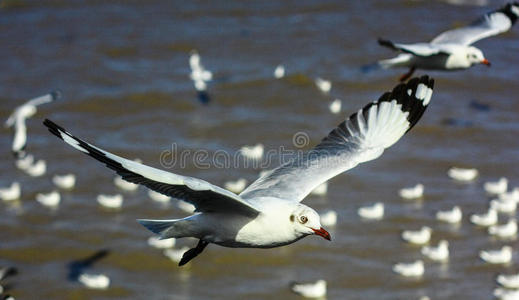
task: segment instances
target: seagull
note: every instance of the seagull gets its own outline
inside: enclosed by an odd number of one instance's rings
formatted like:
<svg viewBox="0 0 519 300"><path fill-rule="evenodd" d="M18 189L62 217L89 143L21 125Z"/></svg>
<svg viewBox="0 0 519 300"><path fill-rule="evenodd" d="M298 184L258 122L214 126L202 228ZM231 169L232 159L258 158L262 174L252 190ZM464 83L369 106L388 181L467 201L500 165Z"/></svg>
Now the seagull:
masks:
<svg viewBox="0 0 519 300"><path fill-rule="evenodd" d="M438 211L436 214L436 219L443 222L450 223L452 224L461 222L462 218L462 212L459 206L454 206L451 210L445 211Z"/></svg>
<svg viewBox="0 0 519 300"><path fill-rule="evenodd" d="M126 191L134 191L138 189L139 185L125 180L120 176L116 176L113 181L115 186L120 189Z"/></svg>
<svg viewBox="0 0 519 300"><path fill-rule="evenodd" d="M63 189L71 189L75 186L76 178L74 174L67 174L63 175L54 175L52 179L52 181L58 188Z"/></svg>
<svg viewBox="0 0 519 300"><path fill-rule="evenodd" d="M517 227L517 223L515 219L511 218L508 222L508 223L501 225L493 225L488 228L488 234L496 236L500 238L514 238L516 237L518 228Z"/></svg>
<svg viewBox="0 0 519 300"><path fill-rule="evenodd" d="M47 194L41 193L36 194L36 201L43 205L44 206L53 208L58 206L60 202L61 198L59 192L55 190Z"/></svg>
<svg viewBox="0 0 519 300"><path fill-rule="evenodd" d="M336 225L337 221L337 214L336 212L332 210L329 210L325 212L320 214L319 214L321 225L327 227L331 227Z"/></svg>
<svg viewBox="0 0 519 300"><path fill-rule="evenodd" d="M85 285L87 287L93 289L101 289L103 290L108 288L110 284L110 278L107 276L103 274L88 274L84 273L79 276L78 281Z"/></svg>
<svg viewBox="0 0 519 300"><path fill-rule="evenodd" d="M491 182L485 182L484 185L484 189L488 194L495 195L501 194L506 192L507 191L508 183L508 179L504 177L501 177L498 181L494 182L490 181Z"/></svg>
<svg viewBox="0 0 519 300"><path fill-rule="evenodd" d="M326 281L322 279L320 279L313 283L292 283L291 286L291 290L295 293L307 298L320 298L325 297L327 288Z"/></svg>
<svg viewBox="0 0 519 300"><path fill-rule="evenodd" d="M147 241L149 246L156 248L161 249L163 249L171 248L175 245L176 239L173 238L169 239L161 239L157 236L153 236L149 238L148 239Z"/></svg>
<svg viewBox="0 0 519 300"><path fill-rule="evenodd" d="M498 195L498 196L500 200L510 201L519 202L519 188L517 187L515 187L512 191L503 193Z"/></svg>
<svg viewBox="0 0 519 300"><path fill-rule="evenodd" d="M4 201L12 201L20 198L21 192L21 187L20 183L16 182L13 182L9 187L1 188L0 189L0 199Z"/></svg>
<svg viewBox="0 0 519 300"><path fill-rule="evenodd" d="M342 105L342 103L340 99L336 99L329 104L329 109L333 114L337 114L340 113Z"/></svg>
<svg viewBox="0 0 519 300"><path fill-rule="evenodd" d="M482 260L488 263L493 264L506 264L512 261L512 247L508 246L503 246L501 249L497 250L483 250L479 252L479 255Z"/></svg>
<svg viewBox="0 0 519 300"><path fill-rule="evenodd" d="M198 99L204 104L206 104L211 100L207 92L207 82L212 80L213 76L211 72L205 69L201 62L200 56L196 50L190 52L189 62L191 70L190 77L193 82L196 89L198 93Z"/></svg>
<svg viewBox="0 0 519 300"><path fill-rule="evenodd" d="M323 79L319 77L318 76L315 80L315 83L319 90L325 94L327 94L330 92L332 85L331 81Z"/></svg>
<svg viewBox="0 0 519 300"><path fill-rule="evenodd" d="M519 289L519 274L515 274L509 275L501 274L497 276L496 281L502 286L509 289Z"/></svg>
<svg viewBox="0 0 519 300"><path fill-rule="evenodd" d="M171 199L171 197L155 191L150 189L148 191L148 197L153 200L157 202L166 203L170 201Z"/></svg>
<svg viewBox="0 0 519 300"><path fill-rule="evenodd" d="M194 205L185 201L181 200L177 200L176 206L181 210L184 212L189 213L191 214L195 212L196 209Z"/></svg>
<svg viewBox="0 0 519 300"><path fill-rule="evenodd" d="M318 196L323 196L327 194L328 184L328 182L326 181L314 188L310 193L310 194Z"/></svg>
<svg viewBox="0 0 519 300"><path fill-rule="evenodd" d="M430 227L424 226L419 230L417 231L413 231L407 230L403 231L401 235L403 240L404 240L412 244L424 244L428 243L431 237L432 230Z"/></svg>
<svg viewBox="0 0 519 300"><path fill-rule="evenodd" d="M163 251L163 254L171 260L176 263L180 263L182 261L184 254L191 250L189 248L189 247L184 246L184 247L178 249L170 248L172 249L167 249Z"/></svg>
<svg viewBox="0 0 519 300"><path fill-rule="evenodd" d="M108 255L110 251L106 249L102 249L97 251L85 258L72 261L68 265L68 279L72 281L78 281L81 274L84 274L84 270L91 267L95 263Z"/></svg>
<svg viewBox="0 0 519 300"><path fill-rule="evenodd" d="M225 189L226 189L234 193L238 194L245 189L247 184L247 180L243 178L241 178L235 181L229 181L224 184Z"/></svg>
<svg viewBox="0 0 519 300"><path fill-rule="evenodd" d="M254 146L244 146L240 148L239 152L245 157L252 160L258 160L262 159L264 152L264 148L263 144L259 143Z"/></svg>
<svg viewBox="0 0 519 300"><path fill-rule="evenodd" d="M31 165L26 169L24 171L29 175L32 177L39 177L45 174L46 172L46 164L45 160L40 159L35 163Z"/></svg>
<svg viewBox="0 0 519 300"><path fill-rule="evenodd" d="M395 143L416 124L430 102L434 81L427 76L410 80L407 84L399 84L393 90L382 95L378 101L372 102L348 118L335 129L313 149L305 154L295 157L266 175L258 179L238 195L199 179L175 174L154 168L123 158L92 145L74 136L58 125L48 119L43 122L50 132L71 146L103 163L115 171L126 180L144 185L151 189L194 204L197 213L182 219L161 220L139 219L138 222L164 239L170 238L193 237L199 239L198 245L185 253L178 265L183 265L200 254L210 242L226 247L243 248L271 248L291 244L309 235L317 235L331 241L331 235L321 226L319 216L316 211L300 202L317 186L333 177L350 169L360 163L378 158L384 150Z"/></svg>
<svg viewBox="0 0 519 300"><path fill-rule="evenodd" d="M489 208L487 212L484 214L475 214L471 215L470 220L473 224L480 226L486 227L491 226L496 224L498 220L498 216L497 211L495 208Z"/></svg>
<svg viewBox="0 0 519 300"><path fill-rule="evenodd" d="M437 247L426 246L422 247L421 252L423 255L429 258L434 261L438 261L443 262L448 260L449 256L449 245L448 241L444 240L441 240L438 245Z"/></svg>
<svg viewBox="0 0 519 300"><path fill-rule="evenodd" d="M490 201L490 207L498 211L498 212L505 213L514 214L517 209L517 204L519 204L515 201L511 200L508 200L494 199Z"/></svg>
<svg viewBox="0 0 519 300"><path fill-rule="evenodd" d="M284 77L285 75L285 67L282 65L278 65L275 69L273 74L276 79L280 79Z"/></svg>
<svg viewBox="0 0 519 300"><path fill-rule="evenodd" d="M14 134L13 142L11 150L16 157L20 157L25 154L25 150L27 139L27 130L25 122L28 118L32 117L37 111L36 107L39 105L51 102L61 97L61 91L56 90L47 94L31 99L22 105L17 107L14 111L5 122L5 127L9 128L13 128Z"/></svg>
<svg viewBox="0 0 519 300"><path fill-rule="evenodd" d="M412 263L399 263L395 264L392 268L394 272L401 275L405 277L421 277L424 273L424 265L422 260L418 260Z"/></svg>
<svg viewBox="0 0 519 300"><path fill-rule="evenodd" d="M112 209L116 209L121 208L123 201L123 197L121 194L111 195L107 195L101 194L96 197L97 201L101 206Z"/></svg>
<svg viewBox="0 0 519 300"><path fill-rule="evenodd" d="M471 181L475 179L478 175L478 170L474 168L463 168L453 167L448 170L448 176L453 179L459 181Z"/></svg>
<svg viewBox="0 0 519 300"><path fill-rule="evenodd" d="M409 187L400 189L399 192L400 197L404 199L415 199L419 198L423 196L424 188L423 184L418 184L413 187Z"/></svg>
<svg viewBox="0 0 519 300"><path fill-rule="evenodd" d="M23 171L27 170L34 162L34 156L30 154L24 154L26 155L22 155L16 159L15 164L17 168Z"/></svg>
<svg viewBox="0 0 519 300"><path fill-rule="evenodd" d="M383 218L384 214L384 204L380 202L378 202L371 206L362 207L357 210L359 216L365 219L370 219L379 220Z"/></svg>
<svg viewBox="0 0 519 300"><path fill-rule="evenodd" d="M416 69L441 70L455 70L466 69L475 64L482 64L490 66L490 62L485 58L481 50L475 47L470 45L484 38L495 35L509 30L516 21L519 16L519 2L511 2L496 10L488 13L478 19L468 26L446 31L434 38L431 42L408 44L394 43L388 40L380 39L378 41L380 45L403 53L394 58L379 61L378 64L383 68L404 67L408 67L409 71L400 77L400 81L405 81L413 74Z"/></svg>
<svg viewBox="0 0 519 300"><path fill-rule="evenodd" d="M493 295L497 298L501 300L519 300L519 290L511 290L500 288L496 288L493 293Z"/></svg>

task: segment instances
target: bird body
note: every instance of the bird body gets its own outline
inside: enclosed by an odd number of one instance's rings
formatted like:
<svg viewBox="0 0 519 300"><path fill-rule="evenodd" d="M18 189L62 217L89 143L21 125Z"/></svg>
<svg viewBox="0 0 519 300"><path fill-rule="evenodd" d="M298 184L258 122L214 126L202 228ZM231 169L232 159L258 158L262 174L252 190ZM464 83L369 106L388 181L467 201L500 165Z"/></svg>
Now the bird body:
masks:
<svg viewBox="0 0 519 300"><path fill-rule="evenodd" d="M399 192L400 197L402 197L404 199L414 199L419 198L423 196L424 188L423 184L418 184L413 187L409 187L400 189Z"/></svg>
<svg viewBox="0 0 519 300"><path fill-rule="evenodd" d="M492 182L492 181L484 183L484 189L488 194L495 195L501 194L506 192L508 187L508 179L504 177L501 177L498 181Z"/></svg>
<svg viewBox="0 0 519 300"><path fill-rule="evenodd" d="M496 236L500 238L513 238L517 236L517 229L518 231L517 223L515 219L510 219L506 224L498 225L493 225L488 228L489 235L490 234Z"/></svg>
<svg viewBox="0 0 519 300"><path fill-rule="evenodd" d="M449 256L449 243L445 240L441 240L438 245L437 247L428 246L424 246L421 250L421 253L429 258L434 261L444 261L448 260Z"/></svg>
<svg viewBox="0 0 519 300"><path fill-rule="evenodd" d="M426 226L423 226L420 230L416 231L406 230L402 232L402 239L412 244L424 244L428 243L431 237L432 229Z"/></svg>
<svg viewBox="0 0 519 300"><path fill-rule="evenodd" d="M448 176L453 179L459 181L471 181L475 179L478 175L478 170L473 168L463 168L453 167L448 170Z"/></svg>
<svg viewBox="0 0 519 300"><path fill-rule="evenodd" d="M384 204L380 202L378 202L371 206L362 207L358 209L358 213L362 218L367 219L371 219L378 220L384 217Z"/></svg>
<svg viewBox="0 0 519 300"><path fill-rule="evenodd" d="M470 220L472 223L477 225L486 227L491 226L496 224L498 220L498 216L497 211L495 208L489 208L486 214L475 214L471 215Z"/></svg>
<svg viewBox="0 0 519 300"><path fill-rule="evenodd" d="M419 277L423 275L425 270L424 265L422 260L418 260L412 263L399 263L395 264L392 268L394 272L401 275L405 277Z"/></svg>
<svg viewBox="0 0 519 300"><path fill-rule="evenodd" d="M497 276L496 281L502 286L509 289L519 289L519 274L515 274L509 275L501 274Z"/></svg>
<svg viewBox="0 0 519 300"><path fill-rule="evenodd" d="M436 214L436 218L437 220L452 224L461 222L462 218L462 212L459 206L454 206L451 210L447 211L438 211Z"/></svg>
<svg viewBox="0 0 519 300"><path fill-rule="evenodd" d="M49 193L38 193L36 196L36 200L41 204L44 206L51 207L55 207L59 205L61 198L61 197L58 191L53 191Z"/></svg>
<svg viewBox="0 0 519 300"><path fill-rule="evenodd" d="M70 189L74 187L75 186L76 178L74 174L66 174L64 175L54 175L52 179L53 183L59 188L64 189Z"/></svg>
<svg viewBox="0 0 519 300"><path fill-rule="evenodd" d="M504 246L501 249L497 250L483 250L479 252L479 255L482 260L488 263L493 264L506 264L512 261L512 247L508 246Z"/></svg>
<svg viewBox="0 0 519 300"><path fill-rule="evenodd" d="M0 188L0 199L4 201L10 201L15 200L19 198L21 194L21 186L18 182L14 182L8 187L4 188Z"/></svg>
<svg viewBox="0 0 519 300"><path fill-rule="evenodd" d="M295 293L307 298L321 298L325 296L327 291L327 288L326 281L321 279L313 283L293 283L291 286L291 290Z"/></svg>

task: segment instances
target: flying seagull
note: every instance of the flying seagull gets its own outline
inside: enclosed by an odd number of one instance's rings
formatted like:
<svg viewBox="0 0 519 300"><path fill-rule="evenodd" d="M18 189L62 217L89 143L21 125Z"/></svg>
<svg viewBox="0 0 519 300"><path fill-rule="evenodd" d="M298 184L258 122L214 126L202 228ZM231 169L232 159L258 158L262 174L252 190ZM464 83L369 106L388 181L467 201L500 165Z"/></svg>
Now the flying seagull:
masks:
<svg viewBox="0 0 519 300"><path fill-rule="evenodd" d="M260 248L270 248L291 244L309 235L318 235L331 241L330 234L321 227L319 216L315 210L300 203L315 187L362 162L372 160L380 156L384 150L395 143L416 124L424 112L431 98L434 81L427 76L423 76L398 85L390 92L386 92L376 101L370 103L348 118L332 131L312 150L291 160L259 178L238 195L199 179L175 174L147 166L115 155L90 144L74 136L58 125L48 119L43 122L50 132L78 150L98 160L115 171L126 180L137 184L141 184L160 193L189 202L196 207L196 213L183 219L161 220L141 219L137 221L163 239L189 237L199 238L198 246L185 252L179 264L183 265L201 253L208 244L212 243L227 247Z"/></svg>
<svg viewBox="0 0 519 300"><path fill-rule="evenodd" d="M404 67L408 67L409 71L400 77L400 81L405 81L413 74L416 69L441 70L453 70L466 69L475 64L484 64L490 67L490 62L485 58L481 50L475 47L470 45L484 38L495 35L509 30L516 21L519 16L519 2L511 2L496 10L488 13L478 19L471 24L465 27L449 30L442 33L429 42L410 44L393 43L392 41L381 39L377 42L381 45L404 53L393 58L379 61L378 64L383 68Z"/></svg>

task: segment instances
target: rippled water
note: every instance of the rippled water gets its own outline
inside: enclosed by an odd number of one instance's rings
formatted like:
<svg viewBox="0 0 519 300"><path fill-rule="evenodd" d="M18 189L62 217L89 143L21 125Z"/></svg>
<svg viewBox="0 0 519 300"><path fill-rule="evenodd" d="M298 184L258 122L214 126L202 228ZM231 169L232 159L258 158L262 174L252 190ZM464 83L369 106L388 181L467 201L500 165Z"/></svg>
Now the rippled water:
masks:
<svg viewBox="0 0 519 300"><path fill-rule="evenodd" d="M118 193L112 182L114 172L60 142L43 128L41 122L46 116L99 146L128 158L141 158L147 165L160 166L159 154L176 144L179 150L237 151L242 145L264 143L267 149L292 148L292 135L304 131L311 139L310 148L349 114L393 87L403 70L360 72L361 66L395 54L375 43L378 36L404 42L425 41L447 28L464 24L487 11L489 7L455 6L433 1L246 1L117 1L5 0L0 3L0 118L5 120L13 108L26 99L59 88L65 96L61 100L38 108L38 114L28 122L29 138L28 151L48 162L48 175L32 179L15 168L10 152L11 134L4 128L0 142L1 187L15 180L22 182L22 198L14 204L0 202L0 265L16 265L21 273L12 279L12 294L21 299L90 299L130 298L139 299L298 299L287 286L292 281L328 280L328 299L417 299L423 294L435 299L490 299L496 273L518 271L517 266L488 266L478 259L478 250L497 248L508 242L489 237L484 231L469 224L467 215L486 210L488 200L481 183L506 175L514 186L519 185L519 106L518 29L478 43L493 67L476 66L464 72L430 72L436 79L436 89L431 106L414 129L376 161L369 162L331 180L327 197L309 196L304 202L320 211L335 209L339 214L338 225L330 230L333 242L310 236L292 245L270 250L232 249L211 245L187 267L180 268L145 243L150 234L134 220L138 218L176 218L184 215L173 206L165 207L148 200L144 187L133 193L124 193L125 201L121 212L101 210L94 199L98 193ZM394 262L421 259L419 248L402 243L399 234L405 228L417 229L424 224L434 228L432 244L443 238L450 241L451 259L445 266L426 260L426 274L420 279L404 279L390 272ZM67 279L67 264L103 248L112 252L88 271L108 274L113 282L107 291L93 291ZM215 73L215 79L208 87L213 100L207 107L197 102L189 75L188 54L194 47L200 51L204 65ZM201 178L223 187L224 181L245 177L250 183L260 170L252 168L225 169L217 168L200 169L189 163L183 168L171 168L178 173ZM52 174L74 172L78 177L76 189L62 193L62 202L57 210L45 209L34 200L36 193L52 191ZM471 184L456 184L445 175L452 165L478 168L481 176ZM358 207L380 201L386 204L386 217L378 222L361 221L355 212ZM433 218L436 211L460 205L465 215L460 227L440 224ZM398 197L397 189L420 182L426 186L424 200L407 202ZM326 96L317 91L312 80L319 75L334 82L331 95ZM327 105L335 98L343 99L343 114L331 115ZM288 76L279 81L271 76L278 63L285 64ZM179 244L193 246L195 240L184 240ZM489 105L488 111L473 103ZM501 1L492 1L491 7L499 6Z"/></svg>

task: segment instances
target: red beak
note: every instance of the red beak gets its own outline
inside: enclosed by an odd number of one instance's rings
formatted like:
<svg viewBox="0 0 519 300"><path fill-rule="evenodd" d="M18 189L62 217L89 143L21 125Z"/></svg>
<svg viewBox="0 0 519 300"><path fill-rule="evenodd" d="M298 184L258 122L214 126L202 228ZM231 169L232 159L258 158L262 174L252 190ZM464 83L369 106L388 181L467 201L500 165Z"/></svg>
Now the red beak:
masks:
<svg viewBox="0 0 519 300"><path fill-rule="evenodd" d="M486 59L484 59L480 62L483 64L488 65L486 66L491 66L491 63Z"/></svg>
<svg viewBox="0 0 519 300"><path fill-rule="evenodd" d="M331 237L329 233L324 229L322 227L319 229L310 228L314 231L315 234L320 236L327 240L331 241Z"/></svg>

